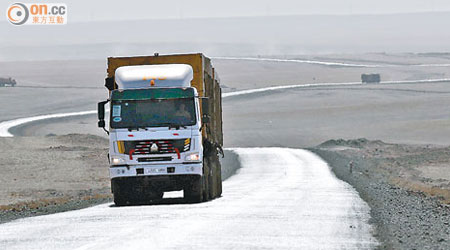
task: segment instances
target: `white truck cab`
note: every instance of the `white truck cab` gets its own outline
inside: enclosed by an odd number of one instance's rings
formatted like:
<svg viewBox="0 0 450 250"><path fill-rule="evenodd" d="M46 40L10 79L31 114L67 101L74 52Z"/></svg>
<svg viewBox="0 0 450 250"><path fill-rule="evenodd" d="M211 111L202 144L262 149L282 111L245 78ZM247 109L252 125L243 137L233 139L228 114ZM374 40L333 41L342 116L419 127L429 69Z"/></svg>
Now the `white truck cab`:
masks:
<svg viewBox="0 0 450 250"><path fill-rule="evenodd" d="M120 177L145 176L168 174L175 174L180 175L191 174L202 175L202 160L203 155L202 136L200 131L201 123L197 90L189 85L193 77L192 66L181 64L173 64L171 65L153 65L120 67L116 71L116 81L119 89L111 91L110 134L110 175L112 179Z"/></svg>

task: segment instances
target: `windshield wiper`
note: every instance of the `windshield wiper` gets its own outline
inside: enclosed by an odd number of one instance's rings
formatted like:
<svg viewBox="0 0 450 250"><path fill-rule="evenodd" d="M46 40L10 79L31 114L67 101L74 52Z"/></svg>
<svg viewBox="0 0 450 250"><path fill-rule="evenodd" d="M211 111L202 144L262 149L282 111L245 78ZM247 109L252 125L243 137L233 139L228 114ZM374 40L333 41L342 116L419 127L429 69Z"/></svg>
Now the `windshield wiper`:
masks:
<svg viewBox="0 0 450 250"><path fill-rule="evenodd" d="M147 131L148 129L148 127L167 127L170 129L178 129L182 128L186 129L188 127L185 125L174 123L159 123L157 124L152 124L152 125L147 127L145 126L137 126L127 127L128 131L130 131L130 132L134 130L139 131L139 129L143 129Z"/></svg>
<svg viewBox="0 0 450 250"><path fill-rule="evenodd" d="M145 127L141 127L137 126L135 127L129 127L127 128L129 132L133 131L134 130L139 131L139 129L149 130Z"/></svg>
<svg viewBox="0 0 450 250"><path fill-rule="evenodd" d="M161 126L167 126L169 129L174 128L178 130L180 127L183 128L188 128L185 126L180 124L172 123L160 123L156 125Z"/></svg>

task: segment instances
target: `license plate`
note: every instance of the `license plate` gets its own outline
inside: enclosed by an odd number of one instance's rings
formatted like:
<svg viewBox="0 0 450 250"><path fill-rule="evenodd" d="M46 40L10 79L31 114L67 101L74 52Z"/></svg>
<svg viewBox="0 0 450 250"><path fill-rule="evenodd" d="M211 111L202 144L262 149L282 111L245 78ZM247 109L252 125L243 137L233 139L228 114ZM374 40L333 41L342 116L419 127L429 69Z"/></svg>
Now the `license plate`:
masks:
<svg viewBox="0 0 450 250"><path fill-rule="evenodd" d="M147 171L149 173L167 173L167 168L165 167L157 167L155 168L148 168Z"/></svg>

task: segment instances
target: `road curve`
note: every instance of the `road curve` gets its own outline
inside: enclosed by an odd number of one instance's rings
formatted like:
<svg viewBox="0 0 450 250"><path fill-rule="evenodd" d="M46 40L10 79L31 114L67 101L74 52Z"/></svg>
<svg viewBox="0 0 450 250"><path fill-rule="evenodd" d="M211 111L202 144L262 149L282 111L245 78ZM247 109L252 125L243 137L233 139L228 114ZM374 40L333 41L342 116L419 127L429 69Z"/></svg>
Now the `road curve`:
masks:
<svg viewBox="0 0 450 250"><path fill-rule="evenodd" d="M96 114L98 110L92 110L88 111L74 112L66 113L52 114L29 117L16 119L15 120L5 121L0 123L0 137L13 137L14 135L9 132L9 128L10 129L14 127L33 122L42 120L58 118L77 116L81 116L85 115Z"/></svg>
<svg viewBox="0 0 450 250"><path fill-rule="evenodd" d="M352 187L334 176L325 162L311 152L299 149L275 148L238 148L233 150L238 154L242 166L238 173L224 182L224 192L222 197L213 201L199 204L182 204L116 207L110 203L80 210L56 214L20 219L0 226L0 245L4 249L243 249L372 249L378 244L371 234L371 227L368 223L369 215L369 208Z"/></svg>
<svg viewBox="0 0 450 250"><path fill-rule="evenodd" d="M50 119L68 117L95 114L98 112L95 110L86 111L65 113L50 114L16 119L7 121L0 122L0 137L12 137L14 136L9 130L14 127L20 126L28 123ZM223 98L234 96L237 96L250 94L283 89L300 88L310 87L331 86L361 85L361 83L356 82L343 83L324 83L302 84L290 85L251 89L247 90L224 93L222 95ZM109 109L104 111L109 112Z"/></svg>
<svg viewBox="0 0 450 250"><path fill-rule="evenodd" d="M91 111L86 111L66 113L51 114L22 118L6 121L0 122L0 137L12 137L14 136L10 131L11 128L23 125L28 123L50 119L67 117L87 115L94 114L98 112L95 110L89 110ZM222 95L223 98L252 94L264 92L297 88L324 87L342 86L363 85L361 82L343 82L333 83L327 82L329 83L311 83L303 84L285 85L251 89L237 91L224 93ZM450 82L450 78L443 78L441 79L410 80L398 81L384 81L380 84L396 84L419 83L429 83ZM110 110L106 110L107 113Z"/></svg>

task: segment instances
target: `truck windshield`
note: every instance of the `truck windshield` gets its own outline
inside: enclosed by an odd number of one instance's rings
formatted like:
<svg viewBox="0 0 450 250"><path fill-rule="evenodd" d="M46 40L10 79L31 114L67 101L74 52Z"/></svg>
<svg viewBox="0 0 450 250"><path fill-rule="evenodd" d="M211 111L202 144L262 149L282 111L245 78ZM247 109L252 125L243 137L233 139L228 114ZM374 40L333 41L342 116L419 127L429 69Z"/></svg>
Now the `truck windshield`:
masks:
<svg viewBox="0 0 450 250"><path fill-rule="evenodd" d="M175 99L158 99L136 100L120 100L112 101L111 118L111 128L140 128L149 127L182 126L190 126L196 124L194 98L179 98Z"/></svg>

